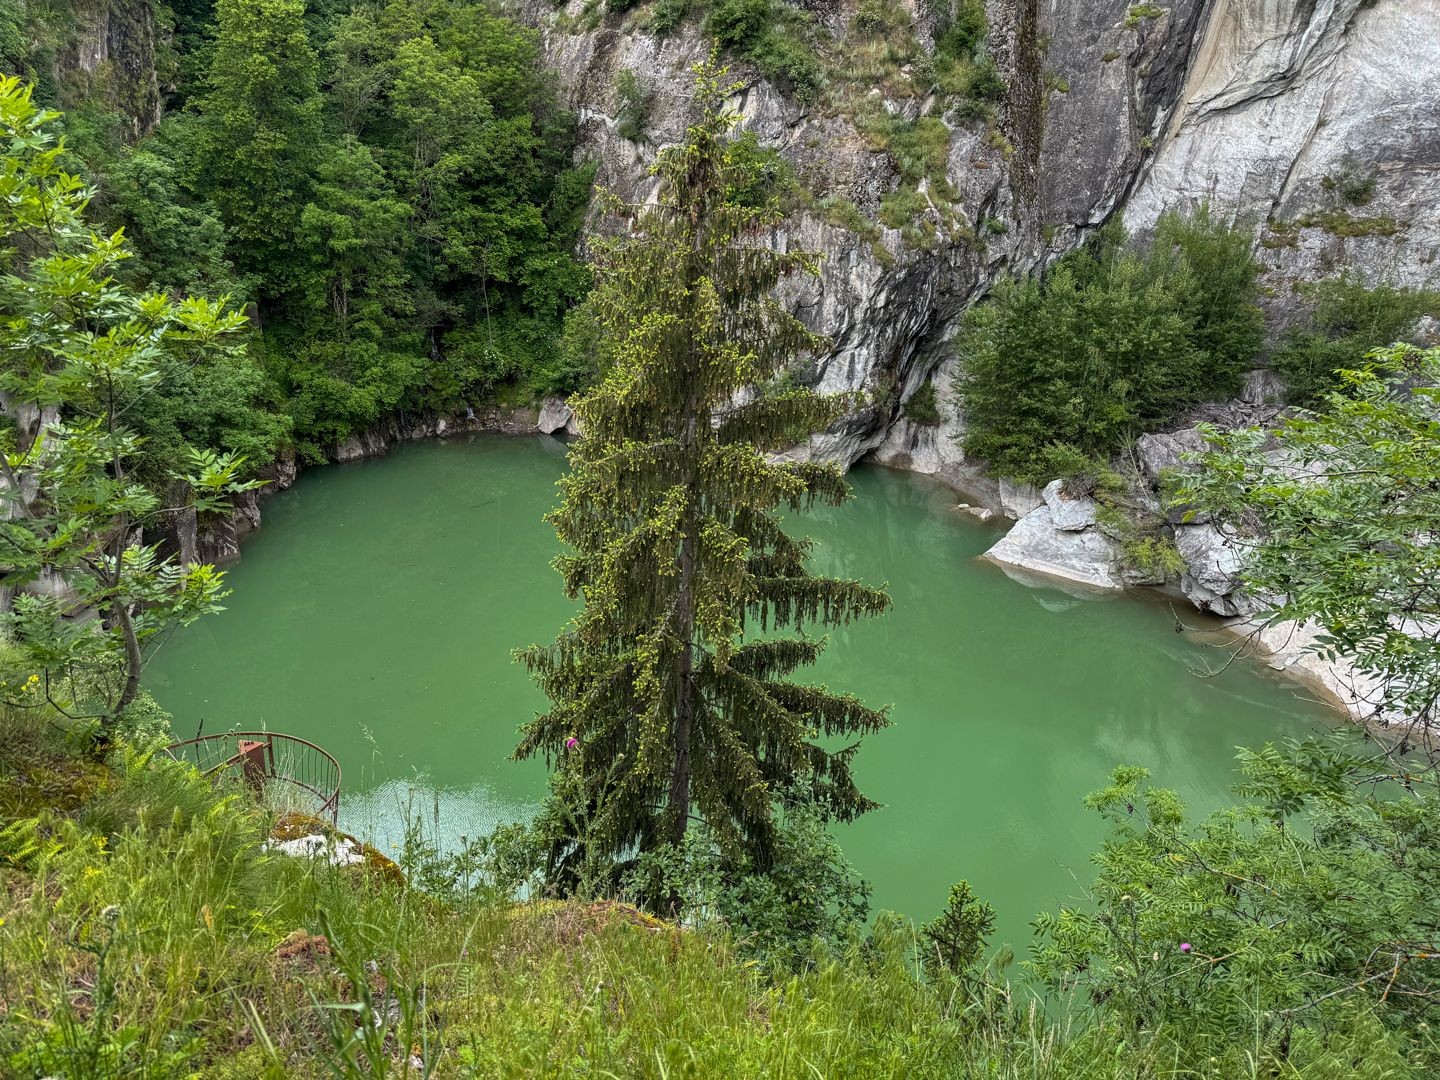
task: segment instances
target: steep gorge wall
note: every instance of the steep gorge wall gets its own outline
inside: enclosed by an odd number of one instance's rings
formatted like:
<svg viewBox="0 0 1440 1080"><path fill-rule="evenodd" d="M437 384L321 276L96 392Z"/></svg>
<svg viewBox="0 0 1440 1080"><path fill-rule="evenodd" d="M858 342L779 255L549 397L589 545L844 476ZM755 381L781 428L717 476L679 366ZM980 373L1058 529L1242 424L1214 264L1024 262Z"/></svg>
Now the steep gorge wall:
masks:
<svg viewBox="0 0 1440 1080"><path fill-rule="evenodd" d="M1114 0L987 0L990 50L1009 86L992 122L975 120L886 80L868 93L897 117L937 111L952 131L944 174L956 196L948 208L926 210L925 242L879 221L882 201L903 183L894 160L834 101L804 106L780 93L745 62L731 62L744 87L734 101L748 129L790 161L813 203L793 214L778 242L823 254L820 280L795 288L794 309L834 344L801 375L822 390L868 390L874 405L812 441L810 453L848 464L869 453L965 484L981 478L953 444L961 419L926 428L903 419L903 402L930 377L944 399L956 365L949 344L958 315L1003 273L1039 268L1116 214L1141 233L1167 209L1210 203L1214 212L1251 224L1279 313L1285 310L1294 283L1344 272L1411 285L1434 282L1440 243L1440 0L1175 0L1162 6ZM658 148L678 140L686 120L692 67L709 49L700 21L694 18L663 39L645 30L645 7L614 16L588 0L572 0L562 8L532 0L522 10L539 31L566 101L581 116L581 153L600 161L599 181L627 199L642 200L653 192L647 170ZM646 142L631 142L617 131L617 77L629 68L651 97ZM805 6L840 55L861 5L853 0L806 0ZM925 0L900 0L925 43L932 21ZM826 205L848 199L866 220L862 230L840 223Z"/></svg>

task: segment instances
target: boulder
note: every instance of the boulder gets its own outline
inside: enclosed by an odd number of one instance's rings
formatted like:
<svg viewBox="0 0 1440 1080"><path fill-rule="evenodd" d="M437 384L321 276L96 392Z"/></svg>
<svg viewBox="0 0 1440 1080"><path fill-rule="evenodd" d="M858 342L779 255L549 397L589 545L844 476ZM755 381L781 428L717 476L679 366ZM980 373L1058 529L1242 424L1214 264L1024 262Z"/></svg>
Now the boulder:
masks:
<svg viewBox="0 0 1440 1080"><path fill-rule="evenodd" d="M40 598L52 599L58 603L62 609L71 609L80 602L80 595L77 589L61 574L52 570L47 569L41 571L35 578L25 583L19 591Z"/></svg>
<svg viewBox="0 0 1440 1080"><path fill-rule="evenodd" d="M1176 546L1187 565L1181 576L1181 589L1197 608L1224 616L1250 615L1255 611L1254 602L1241 591L1240 568L1244 553L1244 545L1236 539L1226 535L1212 524L1179 525L1174 529Z"/></svg>
<svg viewBox="0 0 1440 1080"><path fill-rule="evenodd" d="M1247 405L1259 407L1283 405L1287 396L1288 388L1283 378L1276 373L1267 369L1255 369L1248 373L1240 395L1240 400Z"/></svg>
<svg viewBox="0 0 1440 1080"><path fill-rule="evenodd" d="M999 490L1002 509L1005 516L1017 521L1025 517L1045 503L1040 490L1033 485L1020 483L1003 478L999 482Z"/></svg>
<svg viewBox="0 0 1440 1080"><path fill-rule="evenodd" d="M1118 549L1112 540L1096 529L1069 530L1057 528L1049 505L1042 505L1018 521L1005 536L985 553L983 557L1000 564L1097 588L1110 589L1124 588L1125 583L1118 570Z"/></svg>
<svg viewBox="0 0 1440 1080"><path fill-rule="evenodd" d="M562 398L552 397L543 400L536 426L540 433L550 435L558 431L568 431L574 415L573 411Z"/></svg>
<svg viewBox="0 0 1440 1080"><path fill-rule="evenodd" d="M1204 438L1196 428L1186 428L1175 432L1147 434L1140 436L1136 442L1136 450L1142 470L1149 479L1157 482L1164 471L1184 467L1184 455L1201 451L1205 448Z"/></svg>
<svg viewBox="0 0 1440 1080"><path fill-rule="evenodd" d="M1067 496L1063 489L1063 480L1053 480L1043 489L1042 497L1049 510L1054 527L1062 531L1077 532L1094 525L1097 519L1097 504L1089 496L1074 498Z"/></svg>
<svg viewBox="0 0 1440 1080"><path fill-rule="evenodd" d="M372 429L351 436L335 445L330 456L333 462L342 463L385 454L389 448L389 442L382 432Z"/></svg>

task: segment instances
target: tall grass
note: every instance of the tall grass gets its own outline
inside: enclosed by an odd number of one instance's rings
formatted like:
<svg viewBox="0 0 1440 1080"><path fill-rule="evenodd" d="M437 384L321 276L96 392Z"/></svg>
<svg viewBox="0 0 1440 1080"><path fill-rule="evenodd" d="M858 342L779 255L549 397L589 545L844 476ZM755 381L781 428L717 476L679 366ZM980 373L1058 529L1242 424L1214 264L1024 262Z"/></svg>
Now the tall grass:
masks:
<svg viewBox="0 0 1440 1080"><path fill-rule="evenodd" d="M869 1078L884 1077L1102 1078L1206 1075L1205 1064L1186 1063L1164 1038L1122 1038L1099 1021L1077 1031L996 982L982 992L920 973L917 936L909 923L883 916L865 939L821 949L795 974L776 978L737 956L722 935L665 923L615 902L511 903L483 881L440 898L369 871L283 856L267 848L274 817L241 794L215 789L187 766L123 747L76 801L8 817L0 835L0 1076L267 1078L297 1076ZM21 782L31 765L92 767L65 735L0 710L1 746L25 746L25 755L0 753L0 781Z"/></svg>

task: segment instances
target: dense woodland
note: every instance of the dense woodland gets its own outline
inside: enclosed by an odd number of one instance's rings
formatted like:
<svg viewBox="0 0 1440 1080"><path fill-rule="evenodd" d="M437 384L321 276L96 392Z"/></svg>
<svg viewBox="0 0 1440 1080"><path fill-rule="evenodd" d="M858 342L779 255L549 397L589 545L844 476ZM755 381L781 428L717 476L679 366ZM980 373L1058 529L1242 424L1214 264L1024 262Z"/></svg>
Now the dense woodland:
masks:
<svg viewBox="0 0 1440 1080"><path fill-rule="evenodd" d="M325 446L399 412L460 411L511 388L526 398L540 390L573 390L576 377L554 359L565 312L584 294L589 276L574 254L594 170L570 165L572 118L557 106L532 33L478 3L303 4L300 0L175 4L172 91L159 129L131 147L122 118L95 101L71 111L67 127L71 166L95 184L91 218L110 230L123 228L134 255L124 270L128 285L229 298L257 328L249 349L251 371L194 369L153 420L216 449L240 451L260 463L291 442L303 456L317 458ZM38 48L18 70L43 74L46 55ZM41 101L64 98L64 89L40 79Z"/></svg>
<svg viewBox="0 0 1440 1080"><path fill-rule="evenodd" d="M958 879L939 917L922 926L868 908L868 887L846 862L833 825L876 809L851 775L865 737L891 721L884 707L795 677L821 653L826 629L885 614L891 599L871 583L816 576L792 516L849 497L838 469L769 457L865 402L808 391L791 372L825 344L774 298L780 282L817 271L813 255L760 242L784 217L774 164L722 109L729 76L716 59L698 71L687 139L658 155L658 201L638 211L592 190L530 33L480 3L408 0L371 4L222 0L174 5L165 119L134 145L116 116L81 101L63 118L45 47L61 15L41 4L0 21L0 50L18 75L0 81L0 387L7 403L0 552L7 595L0 660L0 1073L19 1076L550 1076L1423 1077L1440 1066L1440 804L1433 733L1440 693L1440 563L1432 532L1440 513L1440 355L1403 342L1434 296L1342 279L1313 285L1314 310L1268 341L1249 237L1202 212L1170 216L1140 245L1109 228L1039 277L1005 282L962 326L959 401L913 405L911 418L964 406L968 446L1006 476L1114 485L1118 452L1138 432L1233 393L1261 353L1287 378L1297 407L1269 431L1214 431L1198 468L1174 479L1166 510L1223 521L1249 544L1246 586L1274 601L1265 618L1318 621L1321 648L1346 653L1378 686L1374 730L1241 750L1234 804L1198 822L1139 766L1122 762L1081 808L1109 823L1084 903L1037 914L1027 956L989 949L995 911ZM580 613L550 644L517 653L551 703L537 718L516 717L520 755L547 759L551 786L539 816L445 851L417 824L394 862L370 848L356 867L277 856L269 844L313 825L164 757L171 721L144 692L145 654L169 628L223 613L224 574L141 540L173 514L221 515L280 451L309 456L385 417L570 391L585 428L550 520L567 549L555 566ZM768 4L722 3L702 13L722 43L807 94L803 23ZM970 81L984 70L972 5L960 4L945 32ZM616 226L576 255L587 212Z"/></svg>

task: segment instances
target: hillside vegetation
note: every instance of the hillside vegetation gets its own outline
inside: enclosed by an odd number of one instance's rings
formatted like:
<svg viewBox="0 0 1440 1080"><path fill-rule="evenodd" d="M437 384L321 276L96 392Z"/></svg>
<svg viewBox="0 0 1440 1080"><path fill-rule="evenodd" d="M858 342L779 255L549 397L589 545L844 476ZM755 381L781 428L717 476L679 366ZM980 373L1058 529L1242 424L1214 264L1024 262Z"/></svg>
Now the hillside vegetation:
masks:
<svg viewBox="0 0 1440 1080"><path fill-rule="evenodd" d="M292 1076L957 1077L1419 1077L1440 1060L1423 999L1396 995L1413 984L1411 971L1391 981L1388 958L1377 992L1339 995L1296 1022L1282 1058L1245 1010L1276 957L1244 966L1233 995L1216 986L1213 1001L1243 1010L1232 1018L1195 1007L1190 991L1208 989L1209 973L1192 980L1177 964L1190 959L1169 942L1163 977L1139 953L1173 931L1206 941L1206 929L1184 913L1202 898L1194 866L1215 852L1197 832L1179 893L1128 861L1144 851L1129 845L1107 850L1099 911L1126 916L1125 950L1142 968L1091 1001L1146 994L1166 1019L1135 1029L1131 1003L1067 1019L982 971L958 974L925 960L945 938L887 916L844 940L816 941L793 967L770 966L721 924L656 920L619 900L515 901L500 886L494 860L441 858L417 835L401 858L409 886L382 870L292 858L266 849L277 818L228 785L218 788L140 742L119 745L102 764L50 717L7 707L1 715L0 771L6 823L0 838L0 1070L15 1076L254 1078ZM1296 836L1295 869L1269 878L1277 894L1323 900L1337 865ZM1233 851L1227 872L1243 882L1269 863L1268 823ZM1141 888L1148 877L1168 906L1163 928L1116 887ZM1344 843L1366 849L1381 836L1362 812ZM1279 912L1255 909L1258 920L1229 944L1242 950ZM1056 947L1069 950L1086 930L1065 914ZM1435 861L1419 856L1414 890L1434 889ZM1326 919L1337 938L1307 945L1334 953L1354 924ZM1123 976L1119 955L1104 964L1111 979ZM1377 922L1396 911L1382 904L1369 907Z"/></svg>

